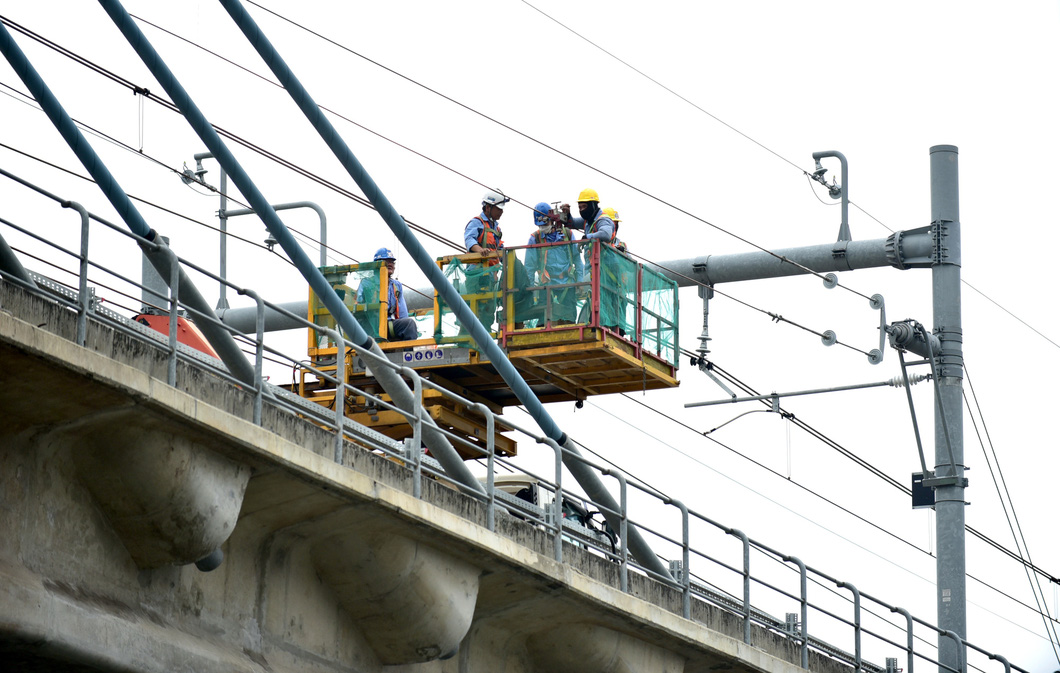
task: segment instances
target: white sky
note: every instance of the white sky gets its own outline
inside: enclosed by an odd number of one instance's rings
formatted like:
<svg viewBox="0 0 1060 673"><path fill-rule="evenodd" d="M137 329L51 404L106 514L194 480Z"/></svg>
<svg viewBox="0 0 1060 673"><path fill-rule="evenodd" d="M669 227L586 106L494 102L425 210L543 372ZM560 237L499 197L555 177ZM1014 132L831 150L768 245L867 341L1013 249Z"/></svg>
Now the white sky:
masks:
<svg viewBox="0 0 1060 673"><path fill-rule="evenodd" d="M964 279L992 300L964 286L964 352L968 370L1034 561L1060 576L1050 487L1059 463L1052 423L1060 349L1060 319L1049 309L1058 217L1050 195L1060 181L1056 75L1060 2L917 2L809 4L784 2L581 2L534 0L533 5L709 112L701 112L521 2L341 2L262 3L415 80L654 196L647 197L251 7L251 12L320 104L524 203L575 199L589 186L623 215L622 235L636 253L654 261L749 251L724 230L771 249L832 242L839 228L839 206L805 179L813 151L838 149L849 159L851 201L850 222L854 239L874 239L929 224L929 146L959 146ZM724 393L685 362L679 390L595 400L575 414L571 404L549 408L570 435L691 507L876 596L934 621L934 559L873 529L716 445L639 406L638 400L701 431L716 427L751 407L682 408L685 402L721 398ZM894 350L876 367L859 354L720 297L711 304L712 359L761 392L801 390L879 381L900 375ZM356 192L356 188L282 91L147 25L141 26L210 120ZM483 187L348 124L334 123L401 214L455 241L479 207ZM785 408L904 484L919 467L903 390L882 388L786 400ZM931 546L931 513L911 510L907 498L795 429L790 440L791 478L926 550ZM861 296L803 277L718 287L721 291L867 351L877 346L878 315ZM157 93L160 89L95 2L1 2L2 14ZM15 37L72 117L139 148L138 98L22 36ZM360 261L395 240L375 213L233 146L271 202L316 201L328 212L329 245ZM1058 665L1036 614L969 580L969 639L1033 671ZM216 2L126 2L127 10L264 75L266 68ZM216 197L196 195L167 170L94 137L93 145L127 191L215 225ZM930 272L883 269L844 274L840 281L866 295L883 294L889 322L911 317L931 326ZM82 168L40 111L0 95L1 142L82 173ZM965 423L969 524L1011 548L1013 544L974 429ZM772 414L752 414L715 433L714 438L786 475L789 452L784 423ZM306 294L298 272L269 256L232 242L229 277L280 303ZM143 152L176 169L205 148L185 123L155 104L145 104ZM77 218L0 180L0 215L75 246ZM0 165L119 223L99 190L0 147ZM141 210L181 255L216 270L216 234L144 206ZM968 537L968 572L1028 603L1034 601L1020 566ZM681 345L694 350L701 323L700 303L692 288L682 290ZM501 222L508 244L522 244L532 229L528 210L512 203ZM929 462L932 454L931 388L913 388ZM286 223L316 236L316 215L295 211L281 215ZM398 275L415 288L427 284L401 250ZM261 224L242 217L230 229L257 241L265 237ZM24 87L6 63L0 63L0 82L21 92ZM1051 613L1057 614L1055 589L1043 583ZM300 333L287 338L293 352L304 346ZM668 203L693 213L716 228L676 212ZM216 163L207 162L207 181L216 185ZM425 239L434 255L453 250ZM838 160L825 160L830 176L839 174ZM538 447L522 445L529 464ZM199 285L211 301L217 289Z"/></svg>

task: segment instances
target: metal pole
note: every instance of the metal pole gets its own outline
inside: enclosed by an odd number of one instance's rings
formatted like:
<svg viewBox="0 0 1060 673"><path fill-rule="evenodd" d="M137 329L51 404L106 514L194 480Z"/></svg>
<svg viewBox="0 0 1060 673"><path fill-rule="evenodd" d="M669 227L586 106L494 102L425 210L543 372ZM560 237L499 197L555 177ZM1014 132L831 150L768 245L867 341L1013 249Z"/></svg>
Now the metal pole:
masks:
<svg viewBox="0 0 1060 673"><path fill-rule="evenodd" d="M241 193L245 196L291 260L352 342L380 357L385 357L379 347L364 331L325 278L304 252L255 184L135 23L118 0L98 0L101 5L141 59L218 161L223 166ZM425 423L425 441L449 475L472 492L485 495L483 488L424 409L416 406L412 393L401 377L389 367L381 366L373 369L376 378L398 407L408 412L419 415ZM201 327L205 333L209 323L204 321ZM243 357L243 363L249 371L253 371ZM149 229L144 222L143 236Z"/></svg>
<svg viewBox="0 0 1060 673"><path fill-rule="evenodd" d="M679 287L685 287L798 275L807 273L787 260L795 262L821 273L891 266L900 269L931 266L930 260L933 250L933 239L929 230L899 231L887 238L846 243L845 258L838 261L834 251L835 243L797 248L779 249L774 251L701 256L667 261L656 264L645 262L646 266L676 282ZM253 331L255 314L252 307L218 311L218 317L233 329L246 333ZM267 307L266 316L266 332L302 328L301 324ZM434 287L411 291L406 299L409 310L432 307ZM279 305L297 315L306 315L308 308L307 301L301 300Z"/></svg>
<svg viewBox="0 0 1060 673"><path fill-rule="evenodd" d="M4 26L0 24L0 49L68 145L99 186L132 233L147 241L138 243L161 277L167 279L171 277L171 264L178 264L175 256L170 257L168 247L161 243L158 234L148 226L143 217L58 101ZM196 324L233 375L241 381L251 386L255 385L253 370L229 332L210 320L205 319ZM203 316L210 316L213 311L198 292L191 280L180 270L179 282L185 306Z"/></svg>
<svg viewBox="0 0 1060 673"><path fill-rule="evenodd" d="M365 195L376 209L420 269L425 274L472 337L547 437L563 447L562 458L574 477L593 501L604 506L605 517L614 528L621 523L615 514L619 506L594 471L582 462L580 451L546 411L540 401L507 358L464 300L450 283L395 209L306 90L238 0L219 0L226 10ZM670 573L636 530L630 530L630 547L637 559L644 567L665 577ZM109 0L99 0L109 5Z"/></svg>
<svg viewBox="0 0 1060 673"><path fill-rule="evenodd" d="M966 637L965 488L963 456L962 400L963 368L960 279L961 256L958 179L958 151L956 146L941 145L930 148L931 174L931 216L936 244L936 263L932 270L934 332L942 344L938 355L939 374L935 383L939 399L935 414L935 477L951 477L952 483L936 486L937 588L938 624L941 632L951 632L962 639ZM961 654L953 638L947 633L939 633L939 667L960 670ZM951 449L956 472L951 461Z"/></svg>
<svg viewBox="0 0 1060 673"><path fill-rule="evenodd" d="M227 174L223 167L219 167L220 172L219 185L219 208L218 212L219 222L219 297L217 305L218 310L229 309L227 297ZM196 153L193 158L196 162L196 167L195 175L201 180L206 171L201 166L204 159L215 158L211 152Z"/></svg>

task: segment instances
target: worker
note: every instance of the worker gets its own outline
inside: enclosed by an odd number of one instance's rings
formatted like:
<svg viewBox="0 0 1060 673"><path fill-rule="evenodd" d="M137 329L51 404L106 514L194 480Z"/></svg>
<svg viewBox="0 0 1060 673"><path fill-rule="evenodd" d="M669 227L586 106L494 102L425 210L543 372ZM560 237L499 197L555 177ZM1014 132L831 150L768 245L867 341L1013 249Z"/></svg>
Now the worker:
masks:
<svg viewBox="0 0 1060 673"><path fill-rule="evenodd" d="M569 204L564 204L561 208L565 218L569 220L568 226L572 229L580 229L584 231L583 239L600 240L605 243L612 244L615 236L616 230L614 223L600 208L600 201L598 193L592 189L583 189L579 195L578 202L580 217L571 217ZM585 254L589 254L588 248Z"/></svg>
<svg viewBox="0 0 1060 673"><path fill-rule="evenodd" d="M482 210L479 216L472 218L465 227L464 238L467 251L477 253L487 253L503 249L502 233L499 227L498 221L503 214L504 206L511 200L500 192L488 190L483 197Z"/></svg>
<svg viewBox="0 0 1060 673"><path fill-rule="evenodd" d="M383 261L387 272L388 286L386 297L387 307L387 339L397 341L411 341L419 338L418 328L414 319L409 316L402 283L395 278L396 259L390 249L383 247L374 252L373 261ZM364 304L384 300L379 295L378 277L364 279L358 289L357 304Z"/></svg>
<svg viewBox="0 0 1060 673"><path fill-rule="evenodd" d="M533 247L526 249L525 264L528 283L532 286L560 286L559 289L538 293L536 299L542 325L549 321L552 325L572 324L576 318L578 287L574 284L582 281L584 273L582 260L572 239L571 230L563 225L548 203L542 202L535 206L533 216L536 229L528 241L528 246L538 246L550 243L549 247Z"/></svg>
<svg viewBox="0 0 1060 673"><path fill-rule="evenodd" d="M612 220L614 224L614 235L612 241L612 245L621 252L626 253L627 249L626 243L618 238L618 233L621 221L617 211L613 208L607 207L602 209L603 214Z"/></svg>
<svg viewBox="0 0 1060 673"><path fill-rule="evenodd" d="M465 227L464 240L467 252L486 255L500 252L504 247L501 230L498 221L503 214L505 205L511 200L498 190L487 190L482 199L482 212L471 219ZM492 330L496 315L497 303L494 297L473 296L495 293L500 290L499 275L494 268L500 260L486 260L481 263L468 264L463 270L465 274L465 294L472 295L469 299L469 303L479 320L488 331ZM462 327L461 333L466 333Z"/></svg>
<svg viewBox="0 0 1060 673"><path fill-rule="evenodd" d="M624 260L616 257L613 250L601 247L600 262L601 272L600 285L600 325L624 337L625 331L623 326L626 322L624 297L629 290L620 280L627 275L619 268ZM584 230L583 240L597 240L609 246L615 246L617 227L613 219L600 208L600 198L595 190L587 188L581 191L578 198L578 206L581 217L571 217L569 204L564 204L561 208L565 217L570 220L570 228ZM585 266L586 276L590 272L592 247L586 245L585 254Z"/></svg>

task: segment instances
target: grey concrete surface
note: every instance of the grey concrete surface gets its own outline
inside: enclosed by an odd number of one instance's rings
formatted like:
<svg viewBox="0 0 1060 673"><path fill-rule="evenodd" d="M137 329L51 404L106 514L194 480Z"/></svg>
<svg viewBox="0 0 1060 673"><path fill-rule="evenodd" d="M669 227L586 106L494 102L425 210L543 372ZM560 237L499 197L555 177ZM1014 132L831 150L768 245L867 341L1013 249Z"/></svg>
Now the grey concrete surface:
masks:
<svg viewBox="0 0 1060 673"><path fill-rule="evenodd" d="M345 466L331 461L333 441L328 432L288 413L267 407L260 427L252 423L250 394L201 370L180 365L176 387L165 385L165 357L152 347L93 323L85 348L72 343L73 317L67 310L0 282L0 660L31 670L70 672L335 672L542 673L565 670L676 673L721 670L793 673L799 669L796 649L789 640L756 628L750 645L742 643L740 619L705 604L694 603L692 619L681 618L678 592L635 574L628 592L619 591L617 566L569 545L558 564L546 533L505 515L488 531L484 504L426 478L421 499L413 498L412 475L394 463L350 444ZM217 543L226 555L219 569L204 574L186 561ZM828 673L845 669L829 659L813 657L810 670Z"/></svg>

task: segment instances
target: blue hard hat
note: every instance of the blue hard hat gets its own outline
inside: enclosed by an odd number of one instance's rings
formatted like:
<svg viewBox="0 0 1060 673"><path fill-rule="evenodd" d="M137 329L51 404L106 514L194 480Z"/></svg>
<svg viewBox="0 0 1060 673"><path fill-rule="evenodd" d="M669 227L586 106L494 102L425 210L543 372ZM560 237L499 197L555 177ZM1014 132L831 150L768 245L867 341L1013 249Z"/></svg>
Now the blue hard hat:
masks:
<svg viewBox="0 0 1060 673"><path fill-rule="evenodd" d="M395 256L389 248L383 247L375 252L373 259L374 261L387 260L396 260Z"/></svg>
<svg viewBox="0 0 1060 673"><path fill-rule="evenodd" d="M550 204L543 202L539 202L534 208L533 216L535 224L538 226L544 226L550 223L548 216L551 210Z"/></svg>

